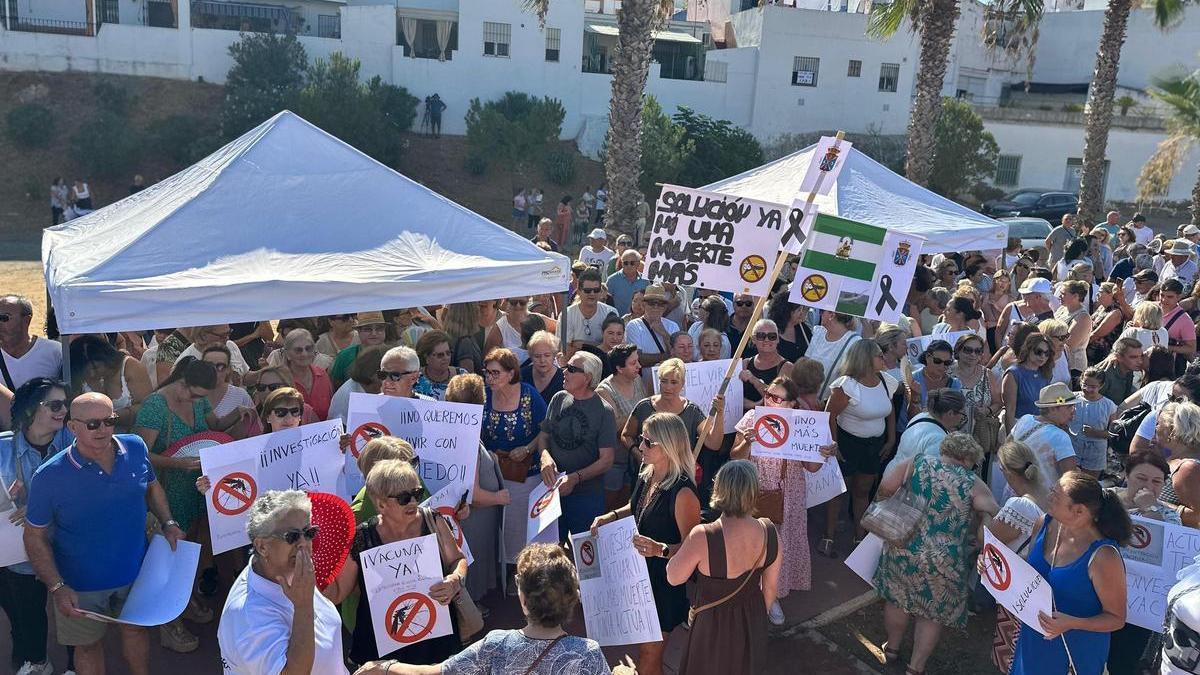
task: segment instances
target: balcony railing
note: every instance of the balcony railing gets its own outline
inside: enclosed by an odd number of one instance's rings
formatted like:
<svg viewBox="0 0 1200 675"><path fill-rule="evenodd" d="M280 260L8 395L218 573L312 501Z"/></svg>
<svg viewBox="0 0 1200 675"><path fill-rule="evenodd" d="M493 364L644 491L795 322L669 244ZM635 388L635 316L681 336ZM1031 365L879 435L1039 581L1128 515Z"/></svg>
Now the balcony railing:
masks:
<svg viewBox="0 0 1200 675"><path fill-rule="evenodd" d="M99 23L18 17L9 21L9 30L15 31L69 35L94 36L99 28Z"/></svg>
<svg viewBox="0 0 1200 675"><path fill-rule="evenodd" d="M340 19L340 15L318 15L318 37L339 39L341 38Z"/></svg>

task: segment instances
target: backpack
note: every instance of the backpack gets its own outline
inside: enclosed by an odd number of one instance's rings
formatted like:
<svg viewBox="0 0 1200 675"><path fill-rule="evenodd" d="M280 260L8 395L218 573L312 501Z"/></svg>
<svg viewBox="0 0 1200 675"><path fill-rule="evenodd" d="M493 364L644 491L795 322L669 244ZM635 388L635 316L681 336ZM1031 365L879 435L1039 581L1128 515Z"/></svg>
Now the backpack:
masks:
<svg viewBox="0 0 1200 675"><path fill-rule="evenodd" d="M1110 435L1109 446L1115 453L1123 457L1128 455L1132 442L1140 425L1151 410L1151 406L1147 402L1142 402L1125 411L1109 423L1108 430Z"/></svg>

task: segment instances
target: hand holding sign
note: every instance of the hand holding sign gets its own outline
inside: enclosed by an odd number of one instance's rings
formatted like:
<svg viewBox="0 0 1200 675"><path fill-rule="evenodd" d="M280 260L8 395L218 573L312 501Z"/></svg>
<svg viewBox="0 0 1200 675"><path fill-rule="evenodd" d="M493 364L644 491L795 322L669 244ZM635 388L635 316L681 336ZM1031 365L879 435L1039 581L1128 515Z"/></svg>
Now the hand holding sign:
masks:
<svg viewBox="0 0 1200 675"><path fill-rule="evenodd" d="M1053 602L1051 585L1032 566L997 539L991 532L985 528L983 549L977 564L982 583L997 601L1025 624L1047 636L1053 637L1042 624L1042 615L1053 618ZM1059 623L1052 620L1051 625L1057 628Z"/></svg>
<svg viewBox="0 0 1200 675"><path fill-rule="evenodd" d="M822 463L831 452L821 449L831 445L829 419L827 412L763 407L757 408L751 452L754 456Z"/></svg>

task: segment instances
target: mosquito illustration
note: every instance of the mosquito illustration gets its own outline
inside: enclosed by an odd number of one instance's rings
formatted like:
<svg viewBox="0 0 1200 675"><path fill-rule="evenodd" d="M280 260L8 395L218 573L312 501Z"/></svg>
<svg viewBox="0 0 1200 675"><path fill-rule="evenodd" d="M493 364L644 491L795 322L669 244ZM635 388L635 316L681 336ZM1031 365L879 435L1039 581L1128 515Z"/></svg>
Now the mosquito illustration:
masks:
<svg viewBox="0 0 1200 675"><path fill-rule="evenodd" d="M1005 562L997 550L992 549L988 551L990 560L994 569L1002 569L1005 563Z"/></svg>
<svg viewBox="0 0 1200 675"><path fill-rule="evenodd" d="M226 478L221 481L226 485L235 488L244 493L249 492L249 488L243 479L237 478Z"/></svg>
<svg viewBox="0 0 1200 675"><path fill-rule="evenodd" d="M396 609L392 616L390 633L395 634L399 629L406 617L408 611L408 607L401 606Z"/></svg>

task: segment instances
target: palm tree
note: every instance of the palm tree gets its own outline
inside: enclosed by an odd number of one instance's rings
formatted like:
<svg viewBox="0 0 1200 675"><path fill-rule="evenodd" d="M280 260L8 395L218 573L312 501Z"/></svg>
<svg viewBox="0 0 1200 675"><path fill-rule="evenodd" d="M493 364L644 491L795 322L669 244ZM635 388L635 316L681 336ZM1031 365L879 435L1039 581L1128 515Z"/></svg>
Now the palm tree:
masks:
<svg viewBox="0 0 1200 675"><path fill-rule="evenodd" d="M637 218L638 206L644 198L638 187L641 162L641 136L643 96L648 76L655 31L665 25L673 9L673 0L624 0L617 13L618 31L617 44L611 60L612 84L605 166L607 189L605 225L609 230L630 231ZM525 0L525 6L536 12L543 25L551 0Z"/></svg>
<svg viewBox="0 0 1200 675"><path fill-rule="evenodd" d="M1157 79L1148 93L1168 108L1167 129L1170 136L1159 144L1155 152L1144 166L1137 182L1139 201L1146 201L1166 194L1170 183L1181 168L1190 150L1200 142L1200 70L1187 75L1178 75ZM1192 190L1191 223L1200 227L1200 174Z"/></svg>
<svg viewBox="0 0 1200 675"><path fill-rule="evenodd" d="M1099 222L1103 208L1103 179L1107 141L1112 118L1120 54L1125 39L1129 14L1134 4L1133 0L1110 0L1105 13L1102 35L1099 44L1093 78L1089 87L1087 109L1085 113L1085 145L1082 162L1079 195L1079 212L1085 223ZM1184 0L1153 0L1155 24L1164 29L1176 23L1182 16Z"/></svg>

